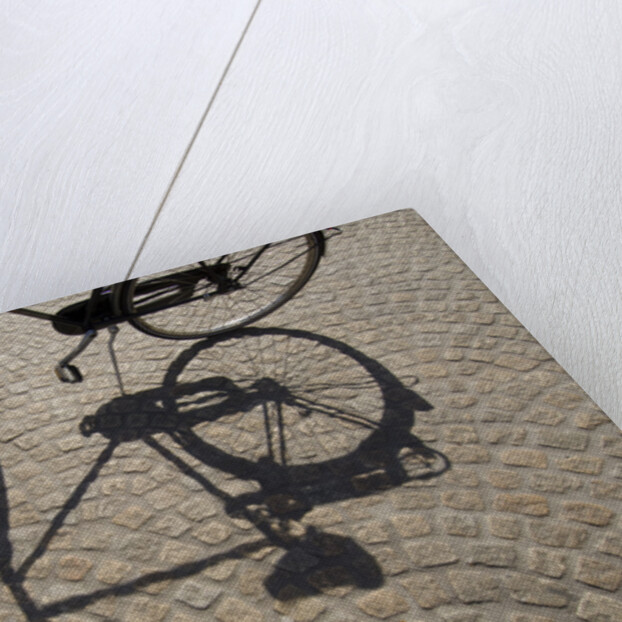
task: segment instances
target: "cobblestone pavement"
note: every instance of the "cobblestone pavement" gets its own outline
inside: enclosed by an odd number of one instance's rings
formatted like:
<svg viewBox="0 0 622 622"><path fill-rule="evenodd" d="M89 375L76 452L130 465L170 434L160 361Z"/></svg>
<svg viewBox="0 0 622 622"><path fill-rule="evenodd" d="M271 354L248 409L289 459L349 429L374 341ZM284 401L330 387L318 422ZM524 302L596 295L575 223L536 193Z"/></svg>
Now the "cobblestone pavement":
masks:
<svg viewBox="0 0 622 622"><path fill-rule="evenodd" d="M0 462L5 486L0 481L0 553L1 565L0 620L223 622L362 620L475 622L480 621L541 622L569 620L622 621L622 436L613 424L414 212L402 211L345 226L343 235L332 239L315 276L299 296L251 330L212 343L164 341L123 326L115 343L125 395L121 395L103 333L78 361L86 380L80 385L60 385L51 366L75 344L77 338L58 335L43 322L7 314L1 317Z"/></svg>

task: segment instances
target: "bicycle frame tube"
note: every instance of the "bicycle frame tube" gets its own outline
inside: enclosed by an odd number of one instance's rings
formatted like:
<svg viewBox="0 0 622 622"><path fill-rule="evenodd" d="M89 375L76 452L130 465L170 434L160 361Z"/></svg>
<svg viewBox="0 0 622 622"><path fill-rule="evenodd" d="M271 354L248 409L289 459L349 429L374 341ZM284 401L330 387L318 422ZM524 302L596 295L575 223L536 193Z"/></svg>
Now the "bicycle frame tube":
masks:
<svg viewBox="0 0 622 622"><path fill-rule="evenodd" d="M99 298L101 294L101 288L99 288L99 293L94 289L87 304L87 312L84 320L75 320L62 317L56 314L45 313L26 308L15 309L8 312L34 318L85 329L92 328L99 329L134 318L152 314L161 311L201 299L202 295L194 297L175 303L169 304L163 307L135 313L127 314L114 315L107 320L96 321L91 324L92 311L95 305L95 300Z"/></svg>
<svg viewBox="0 0 622 622"><path fill-rule="evenodd" d="M98 302L106 288L102 287L93 290L86 304L85 317L80 320L66 318L59 315L42 312L27 308L21 308L8 311L12 313L74 327L78 327L86 331L90 329L99 329L135 318L155 313L201 299L203 295L194 296L176 303L168 304L160 308L128 314L113 314L107 319L96 318L93 322L91 321ZM321 230L314 233L321 257L325 252L325 235ZM245 268L244 273L255 263L259 257L271 244L267 244L262 247ZM125 283L118 283L111 286L109 294L113 295L116 288L122 287ZM337 235L342 232L337 227L328 229L338 231Z"/></svg>
<svg viewBox="0 0 622 622"><path fill-rule="evenodd" d="M26 308L18 308L8 312L25 316L31 317L69 326L83 328L85 331L92 327L91 322L92 315L98 301L101 297L101 293L105 289L100 287L93 290L86 304L86 310L84 318L81 321L63 317L57 314L46 313Z"/></svg>
<svg viewBox="0 0 622 622"><path fill-rule="evenodd" d="M60 318L56 315L52 314L35 311L27 308L21 308L9 311L9 313L17 314L29 317L45 320L54 321L58 321L65 324L73 326L81 326L81 322L74 320Z"/></svg>
<svg viewBox="0 0 622 622"><path fill-rule="evenodd" d="M84 320L81 326L86 330L92 327L90 323L91 318L96 307L97 303L101 297L101 294L104 288L100 287L93 290L89 299L87 303Z"/></svg>

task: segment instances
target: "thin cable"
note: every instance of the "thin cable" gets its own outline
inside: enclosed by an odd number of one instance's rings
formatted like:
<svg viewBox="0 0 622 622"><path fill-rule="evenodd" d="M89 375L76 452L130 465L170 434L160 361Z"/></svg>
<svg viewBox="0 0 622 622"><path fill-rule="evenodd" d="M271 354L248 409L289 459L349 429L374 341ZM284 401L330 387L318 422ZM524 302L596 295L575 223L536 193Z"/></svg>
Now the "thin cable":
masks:
<svg viewBox="0 0 622 622"><path fill-rule="evenodd" d="M108 346L115 373L119 387L121 395L126 395L122 381L121 375L113 345L114 340L119 330L116 325L112 325L108 327L110 335Z"/></svg>
<svg viewBox="0 0 622 622"><path fill-rule="evenodd" d="M192 148L198 136L206 118L210 111L222 85L248 31L262 0L258 0L236 46L212 95L194 133L183 154L164 195L162 200L159 205L149 228L126 275L124 280L129 280L132 273L145 247L146 243L152 232L166 202Z"/></svg>

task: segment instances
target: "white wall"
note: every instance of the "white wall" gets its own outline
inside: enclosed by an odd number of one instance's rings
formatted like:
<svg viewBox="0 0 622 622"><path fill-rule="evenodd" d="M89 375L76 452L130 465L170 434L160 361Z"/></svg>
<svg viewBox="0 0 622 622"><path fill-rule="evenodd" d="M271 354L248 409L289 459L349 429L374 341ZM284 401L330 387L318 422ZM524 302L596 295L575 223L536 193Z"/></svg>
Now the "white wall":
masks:
<svg viewBox="0 0 622 622"><path fill-rule="evenodd" d="M44 46L32 32L32 54L22 63L31 73L11 68L18 42L2 43L3 126L13 138L1 139L0 256L6 267L1 297L2 310L122 278L147 273L225 251L402 208L416 208L617 423L622 425L620 270L622 266L620 188L622 62L620 50L621 8L616 0L477 0L263 0L204 121L200 121L256 3L212 1L205 10L202 3L183 3L174 10L165 2L149 2L140 14L118 5L121 27L88 5L72 3L74 46L57 43L64 31L53 27ZM49 15L17 16L6 10L7 28L33 20L40 32L62 18L52 2ZM113 222L105 244L97 242L100 217L104 212ZM151 74L139 97L132 95L146 70ZM97 67L104 57L103 74L84 67ZM144 238L157 212L154 229Z"/></svg>
<svg viewBox="0 0 622 622"><path fill-rule="evenodd" d="M254 5L252 0L200 0L178 3L161 0L98 0L94 2L48 0L32 3L2 1L0 17L0 266L0 311L123 279L149 228L150 224L249 18Z"/></svg>

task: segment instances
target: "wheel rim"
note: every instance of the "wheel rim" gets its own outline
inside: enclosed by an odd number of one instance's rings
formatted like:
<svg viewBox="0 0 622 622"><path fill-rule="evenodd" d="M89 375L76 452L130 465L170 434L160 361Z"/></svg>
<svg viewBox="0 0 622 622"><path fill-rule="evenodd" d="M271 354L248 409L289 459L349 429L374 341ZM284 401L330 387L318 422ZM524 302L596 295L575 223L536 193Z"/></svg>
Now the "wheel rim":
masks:
<svg viewBox="0 0 622 622"><path fill-rule="evenodd" d="M319 258L319 250L313 234L227 255L220 258L134 280L128 284L125 294L125 311L130 314L159 309L155 312L134 319L133 323L139 328L155 335L173 338L197 338L223 333L249 323L271 312L294 295L312 275ZM222 266L228 266L223 278L228 281L223 291L219 291L220 282L213 272L223 272ZM240 270L252 263L246 274ZM177 303L173 308L162 308Z"/></svg>

